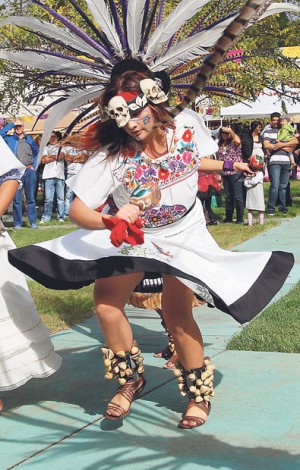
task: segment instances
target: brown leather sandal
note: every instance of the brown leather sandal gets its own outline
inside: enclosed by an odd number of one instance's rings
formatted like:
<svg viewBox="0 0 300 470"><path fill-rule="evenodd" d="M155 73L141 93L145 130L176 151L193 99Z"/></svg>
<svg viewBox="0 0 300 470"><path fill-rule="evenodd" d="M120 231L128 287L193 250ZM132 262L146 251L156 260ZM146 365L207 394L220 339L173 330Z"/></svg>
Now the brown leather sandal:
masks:
<svg viewBox="0 0 300 470"><path fill-rule="evenodd" d="M173 354L171 358L164 364L163 368L166 369L175 369L176 367L175 363L176 363L177 360L178 362L178 358L177 354Z"/></svg>
<svg viewBox="0 0 300 470"><path fill-rule="evenodd" d="M129 382L122 386L118 389L116 395L121 395L128 400L129 406L127 410L126 410L120 405L112 401L108 405L106 413L105 418L111 420L117 420L125 418L130 412L131 403L141 394L146 384L145 379L141 376L139 379L133 382ZM118 412L118 415L112 415L107 413L109 411Z"/></svg>
<svg viewBox="0 0 300 470"><path fill-rule="evenodd" d="M183 429L192 429L200 426L204 424L207 421L202 418L193 416L186 416L186 415L191 407L195 406L205 412L208 416L210 412L211 408L211 403L202 401L201 403L196 403L194 399L190 399L186 409L185 414L179 422L177 426ZM188 422L188 424L183 424L184 420ZM196 423L197 424L192 424L192 423Z"/></svg>

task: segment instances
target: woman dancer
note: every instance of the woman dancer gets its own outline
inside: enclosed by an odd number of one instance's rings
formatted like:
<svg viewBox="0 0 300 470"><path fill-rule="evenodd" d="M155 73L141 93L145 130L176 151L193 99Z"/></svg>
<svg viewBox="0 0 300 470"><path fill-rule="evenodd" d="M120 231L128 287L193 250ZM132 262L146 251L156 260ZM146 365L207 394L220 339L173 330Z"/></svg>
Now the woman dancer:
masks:
<svg viewBox="0 0 300 470"><path fill-rule="evenodd" d="M243 191L242 193L243 183L240 178L242 173L238 171L236 167L234 169L222 171L223 182L226 199L225 198L226 211L226 215L223 221L225 223L232 223L234 210L236 207L236 223L244 223L243 212L244 212ZM241 149L241 138L236 134L232 128L228 127L222 127L220 133L218 144L219 148L216 154L216 158L221 161L228 162L242 162Z"/></svg>
<svg viewBox="0 0 300 470"><path fill-rule="evenodd" d="M28 289L24 275L10 265L7 259L7 250L15 247L0 220L0 348L0 392L12 390L24 384L32 378L39 378L46 377L54 373L61 366L61 358L55 353L47 330L42 323ZM0 149L1 153L0 164L0 219L13 199L19 185L24 167L12 153L0 136ZM0 412L3 407L3 403L0 399Z"/></svg>
<svg viewBox="0 0 300 470"><path fill-rule="evenodd" d="M210 411L210 400L213 395L213 365L204 357L202 336L192 314L192 304L194 292L211 304L228 313L242 323L249 321L262 310L282 285L293 264L293 255L281 252L255 253L234 253L220 249L207 230L201 202L196 198L198 171L224 171L251 172L247 164L230 160L225 162L204 158L216 151L216 145L197 114L189 110L183 111L171 122L167 110L167 97L156 85L150 72L126 70L126 60L122 67L118 64L100 99L100 107L107 112L109 119L98 123L87 137L89 148L99 148L71 181L70 186L77 196L70 207L70 219L84 229L51 241L11 251L10 261L46 286L59 289L77 288L95 281L94 302L100 325L106 340L106 346L103 350L106 379L118 378L120 387L108 406L106 419L121 419L129 414L132 401L141 393L145 385L143 361L140 349L133 339L132 331L124 310L125 303L145 272L161 272L163 279L162 308L167 327L173 337L179 360L176 371L180 391L190 400L178 426L185 428L193 428L204 424ZM95 210L108 199L102 213ZM240 272L244 273L241 283Z"/></svg>

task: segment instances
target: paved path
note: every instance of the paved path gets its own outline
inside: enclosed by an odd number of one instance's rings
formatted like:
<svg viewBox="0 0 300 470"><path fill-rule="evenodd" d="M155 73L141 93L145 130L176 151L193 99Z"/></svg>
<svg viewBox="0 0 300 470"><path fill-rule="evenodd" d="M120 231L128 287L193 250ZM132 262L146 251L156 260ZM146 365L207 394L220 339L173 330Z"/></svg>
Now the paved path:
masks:
<svg viewBox="0 0 300 470"><path fill-rule="evenodd" d="M216 367L216 395L208 422L203 427L188 431L180 430L177 425L184 402L178 394L176 382L172 372L161 368L165 361L153 358L153 353L165 346L166 340L156 313L129 307L127 311L134 330L134 335L142 348L145 359L147 384L142 397L133 404L131 414L122 422L108 422L102 417L116 384L103 379L103 369L98 330L95 317L52 336L55 348L64 358L63 365L58 373L45 380L32 380L24 386L4 395L6 410L0 418L0 470L15 468L25 469L94 470L183 470L300 470L300 355L273 353L226 351L226 342L241 328L232 318L214 309L203 307L195 308L195 317L203 332L206 354L211 356ZM300 278L300 216L240 245L235 249L252 251L268 249L281 249L294 252L296 263L287 282L276 298L286 293Z"/></svg>

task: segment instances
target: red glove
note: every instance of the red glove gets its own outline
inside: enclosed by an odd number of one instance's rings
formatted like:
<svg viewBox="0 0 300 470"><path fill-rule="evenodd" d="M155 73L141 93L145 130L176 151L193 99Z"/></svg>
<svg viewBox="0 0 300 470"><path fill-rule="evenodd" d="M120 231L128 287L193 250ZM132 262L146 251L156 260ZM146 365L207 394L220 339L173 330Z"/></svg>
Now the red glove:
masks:
<svg viewBox="0 0 300 470"><path fill-rule="evenodd" d="M145 243L144 242L144 233L141 229L144 224L144 220L139 218L134 224L128 222L123 219L115 217L109 218L103 218L103 223L107 229L111 230L110 238L111 242L114 246L118 247L124 242L129 244L133 246Z"/></svg>

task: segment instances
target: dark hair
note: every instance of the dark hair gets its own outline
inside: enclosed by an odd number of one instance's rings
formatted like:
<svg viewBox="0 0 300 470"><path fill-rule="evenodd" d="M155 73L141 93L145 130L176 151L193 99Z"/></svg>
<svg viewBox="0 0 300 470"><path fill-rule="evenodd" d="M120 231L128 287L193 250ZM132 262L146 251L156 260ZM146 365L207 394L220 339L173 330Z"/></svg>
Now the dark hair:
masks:
<svg viewBox="0 0 300 470"><path fill-rule="evenodd" d="M274 117L276 117L280 118L281 114L278 112L273 112L270 117L271 121Z"/></svg>
<svg viewBox="0 0 300 470"><path fill-rule="evenodd" d="M257 120L253 121L252 121L250 125L250 129L251 135L255 129L259 126L261 126L261 122L259 121L255 121Z"/></svg>
<svg viewBox="0 0 300 470"><path fill-rule="evenodd" d="M99 121L94 128L94 137L88 139L90 147L95 148L101 146L108 145L109 153L116 153L121 149L119 148L132 149L136 147L136 142L124 129L117 126L114 120L110 119L107 121ZM145 71L128 70L119 75L112 73L112 78L105 88L99 99L99 105L102 110L108 105L110 99L122 92L130 91L131 92L141 93L140 85L140 81L146 78L152 78L151 72ZM173 128L174 124L170 119L167 110L167 102L156 105L149 103L148 104L154 115L155 122L162 122L169 121L163 126Z"/></svg>
<svg viewBox="0 0 300 470"><path fill-rule="evenodd" d="M59 142L62 138L62 133L59 131L52 131L56 136Z"/></svg>

